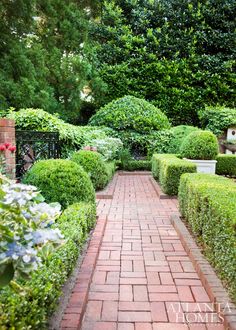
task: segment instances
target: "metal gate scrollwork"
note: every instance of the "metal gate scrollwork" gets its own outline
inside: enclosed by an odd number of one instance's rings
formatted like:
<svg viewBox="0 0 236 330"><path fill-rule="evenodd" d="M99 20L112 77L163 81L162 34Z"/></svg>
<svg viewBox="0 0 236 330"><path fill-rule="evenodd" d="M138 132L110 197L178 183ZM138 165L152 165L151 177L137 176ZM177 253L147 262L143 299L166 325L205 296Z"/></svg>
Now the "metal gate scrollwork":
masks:
<svg viewBox="0 0 236 330"><path fill-rule="evenodd" d="M59 134L56 132L49 132L27 131L16 131L16 144L17 148L16 153L16 176L19 180L35 162L42 159L59 158L60 156L60 149Z"/></svg>

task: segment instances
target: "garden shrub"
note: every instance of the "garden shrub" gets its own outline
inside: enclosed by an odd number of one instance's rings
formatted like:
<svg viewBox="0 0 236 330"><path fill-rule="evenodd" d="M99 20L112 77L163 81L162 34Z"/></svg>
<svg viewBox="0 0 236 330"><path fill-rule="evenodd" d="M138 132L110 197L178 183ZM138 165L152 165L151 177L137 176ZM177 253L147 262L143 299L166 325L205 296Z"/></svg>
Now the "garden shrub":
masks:
<svg viewBox="0 0 236 330"><path fill-rule="evenodd" d="M105 163L102 158L101 154L97 152L85 150L81 150L78 152L76 152L72 154L71 159L73 161L79 165L81 165L83 168L88 174L93 184L95 190L103 189L107 183L108 181L108 176L106 168Z"/></svg>
<svg viewBox="0 0 236 330"><path fill-rule="evenodd" d="M170 126L168 119L161 111L150 103L143 99L140 99L129 95L113 101L109 103L103 107L93 116L91 118L89 122L92 125L100 126L102 125L110 127L116 130L123 130L130 129L140 133L148 133L153 130L159 130L169 128Z"/></svg>
<svg viewBox="0 0 236 330"><path fill-rule="evenodd" d="M119 154L123 147L123 143L122 143L121 139L117 138L108 137L101 139L99 139L91 140L88 144L91 146L96 147L98 152L101 154L102 154L103 158L105 161L109 161L113 160L118 159Z"/></svg>
<svg viewBox="0 0 236 330"><path fill-rule="evenodd" d="M180 159L176 157L177 158L164 158L161 160L160 167L160 174L159 178L160 184L164 193L168 195L177 195L178 193L178 189L181 175L184 173L192 173L196 172L196 165L189 162L185 160Z"/></svg>
<svg viewBox="0 0 236 330"><path fill-rule="evenodd" d="M106 132L110 131L106 128L86 126L77 126L67 123L61 119L56 115L49 114L49 113L40 109L35 109L29 108L27 109L21 109L18 111L13 111L9 113L8 117L15 120L16 124L16 129L21 130L39 131L52 132L58 132L61 143L63 155L67 156L69 152L80 148L84 145L89 144L91 140L98 139L102 139L107 137Z"/></svg>
<svg viewBox="0 0 236 330"><path fill-rule="evenodd" d="M219 152L219 147L218 142L216 137L212 132L199 130L191 133L184 139L180 149L180 152L181 156L187 158L191 159L206 160L210 160L215 159L217 155Z"/></svg>
<svg viewBox="0 0 236 330"><path fill-rule="evenodd" d="M218 154L218 156L216 158L217 161L216 166L216 174L220 175L233 176L231 177L236 176L236 155L228 154Z"/></svg>
<svg viewBox="0 0 236 330"><path fill-rule="evenodd" d="M159 180L160 172L161 159L174 158L175 160L176 156L177 155L171 154L154 154L151 161L152 165L152 173L153 177L157 180Z"/></svg>
<svg viewBox="0 0 236 330"><path fill-rule="evenodd" d="M125 170L129 171L142 170L150 171L151 169L151 161L149 160L135 160L131 159L133 160L128 161L122 169Z"/></svg>
<svg viewBox="0 0 236 330"><path fill-rule="evenodd" d="M170 139L168 147L168 153L180 153L180 148L182 143L186 136L187 136L191 133L200 129L198 128L193 126L183 125L178 125L180 126L176 126L170 129L170 133L174 136Z"/></svg>
<svg viewBox="0 0 236 330"><path fill-rule="evenodd" d="M209 260L218 272L218 273L230 289L233 297L236 298L236 248L236 220L235 216L236 212L236 184L231 180L217 175L203 174L184 174L181 178L179 189L179 202L181 213L191 226L192 230L199 238L202 243L203 249Z"/></svg>
<svg viewBox="0 0 236 330"><path fill-rule="evenodd" d="M49 256L45 263L39 269L34 272L30 281L21 283L24 292L16 291L10 287L5 288L1 291L0 300L0 329L47 329L47 319L56 307L58 299L62 292L61 288L74 267L80 252L80 248L86 237L86 232L95 222L95 207L94 203L79 203L70 206L68 210L65 210L59 219L56 228L60 229L65 238L64 244L57 249L53 254ZM90 221L86 228L86 220Z"/></svg>
<svg viewBox="0 0 236 330"><path fill-rule="evenodd" d="M209 106L199 112L199 116L201 120L202 127L203 127L211 131L218 136L222 134L224 130L232 126L236 126L236 108L230 108L222 106Z"/></svg>
<svg viewBox="0 0 236 330"><path fill-rule="evenodd" d="M39 188L47 202L59 202L64 209L69 205L81 201L90 202L94 202L95 198L95 192L91 181L88 175L81 166L70 160L56 159L52 159L48 160L43 160L36 163L32 166L23 179L23 182L34 185Z"/></svg>

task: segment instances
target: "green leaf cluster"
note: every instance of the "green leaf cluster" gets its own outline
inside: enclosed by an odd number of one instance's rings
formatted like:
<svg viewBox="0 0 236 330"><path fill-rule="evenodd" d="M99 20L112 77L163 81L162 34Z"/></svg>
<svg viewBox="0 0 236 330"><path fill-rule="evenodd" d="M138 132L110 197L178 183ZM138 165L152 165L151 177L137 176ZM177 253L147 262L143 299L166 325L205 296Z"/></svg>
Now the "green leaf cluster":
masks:
<svg viewBox="0 0 236 330"><path fill-rule="evenodd" d="M236 155L228 154L218 154L216 158L217 161L216 166L216 174L221 175L236 177Z"/></svg>
<svg viewBox="0 0 236 330"><path fill-rule="evenodd" d="M179 189L179 196L180 209L183 216L190 225L192 230L199 238L202 244L203 250L209 260L232 294L234 300L236 297L236 251L235 247L236 243L236 221L235 217L236 211L236 187L234 182L230 179L224 178L217 175L199 174L186 174L181 177Z"/></svg>

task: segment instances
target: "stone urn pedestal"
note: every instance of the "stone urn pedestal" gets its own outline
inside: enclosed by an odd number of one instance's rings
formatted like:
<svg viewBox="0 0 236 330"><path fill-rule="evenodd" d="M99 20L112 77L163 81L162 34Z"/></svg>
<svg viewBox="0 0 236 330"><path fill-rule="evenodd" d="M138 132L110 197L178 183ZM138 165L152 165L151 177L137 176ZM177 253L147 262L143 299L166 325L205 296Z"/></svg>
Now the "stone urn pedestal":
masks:
<svg viewBox="0 0 236 330"><path fill-rule="evenodd" d="M199 160L183 158L186 160L195 164L196 164L197 168L197 173L214 174L215 174L216 169L216 165L217 161L215 160Z"/></svg>

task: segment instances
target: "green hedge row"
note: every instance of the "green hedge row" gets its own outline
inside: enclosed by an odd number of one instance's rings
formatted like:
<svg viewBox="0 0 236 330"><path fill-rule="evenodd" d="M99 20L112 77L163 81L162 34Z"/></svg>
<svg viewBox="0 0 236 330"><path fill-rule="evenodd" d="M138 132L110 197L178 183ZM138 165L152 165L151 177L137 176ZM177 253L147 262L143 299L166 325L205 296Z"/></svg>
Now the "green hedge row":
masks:
<svg viewBox="0 0 236 330"><path fill-rule="evenodd" d="M110 182L114 175L116 170L116 163L115 161L111 161L109 162L105 162L106 172L107 172L108 182Z"/></svg>
<svg viewBox="0 0 236 330"><path fill-rule="evenodd" d="M216 269L221 277L229 287L234 299L236 299L236 226L236 184L231 180L217 175L201 174L186 174L181 177L179 192L179 203L182 214L191 226L192 230L201 240L205 252L211 263Z"/></svg>
<svg viewBox="0 0 236 330"><path fill-rule="evenodd" d="M150 171L151 169L151 161L147 160L129 160L131 161L126 162L123 167L123 170L132 171L139 170L143 170Z"/></svg>
<svg viewBox="0 0 236 330"><path fill-rule="evenodd" d="M72 205L64 211L58 221L58 227L65 236L65 243L56 250L37 271L35 271L30 280L21 284L24 291L17 291L10 287L5 288L1 290L0 299L0 329L47 329L47 318L54 310L57 304L57 301L61 293L62 286L73 269L79 255L81 246L85 239L88 232L95 222L96 218L96 209L95 204L91 203L90 204L81 202Z"/></svg>
<svg viewBox="0 0 236 330"><path fill-rule="evenodd" d="M174 155L166 154L168 155L158 154L154 154L152 160L152 170L154 178L158 179L161 185L163 192L169 195L178 195L178 190L180 178L183 173L192 173L196 172L196 165L184 160L178 158Z"/></svg>
<svg viewBox="0 0 236 330"><path fill-rule="evenodd" d="M233 176L231 177L236 176L236 155L228 154L219 154L216 159L217 160L216 169L216 174L222 175Z"/></svg>

